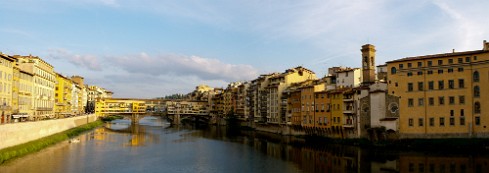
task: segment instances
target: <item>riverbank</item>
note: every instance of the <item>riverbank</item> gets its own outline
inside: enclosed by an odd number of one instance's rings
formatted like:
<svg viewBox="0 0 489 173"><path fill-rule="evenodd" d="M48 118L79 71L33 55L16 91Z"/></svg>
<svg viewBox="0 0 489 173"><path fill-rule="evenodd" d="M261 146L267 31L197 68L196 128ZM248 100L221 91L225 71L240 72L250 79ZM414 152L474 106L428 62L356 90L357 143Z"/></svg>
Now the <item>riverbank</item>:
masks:
<svg viewBox="0 0 489 173"><path fill-rule="evenodd" d="M0 150L0 164L1 164L11 159L19 157L35 152L40 151L40 150L52 145L69 139L82 133L100 126L104 124L102 121L98 120L90 123L73 128L68 130L45 137L29 142L22 144L10 147Z"/></svg>
<svg viewBox="0 0 489 173"><path fill-rule="evenodd" d="M331 144L336 144L353 146L357 146L363 148L372 148L392 150L405 151L418 151L422 152L426 151L435 152L454 151L467 152L489 152L489 139L483 138L458 138L436 139L403 139L387 141L371 141L367 139L337 139L320 137L304 136L304 138L307 143L322 144L328 143Z"/></svg>
<svg viewBox="0 0 489 173"><path fill-rule="evenodd" d="M365 138L349 138L345 139L324 137L325 136L314 136L305 134L299 135L301 133L295 133L295 135L286 135L282 132L285 130L280 131L279 128L267 127L252 128L245 126L240 126L238 129L243 132L246 131L253 131L261 133L267 133L280 136L290 136L300 140L299 141L314 145L317 144L321 145L326 144L335 144L351 146L357 146L363 148L373 148L393 150L412 151L437 151L441 152L449 150L459 150L465 152L469 151L474 152L485 152L489 153L489 138L442 138L432 139L412 138L408 139L382 140L373 141Z"/></svg>

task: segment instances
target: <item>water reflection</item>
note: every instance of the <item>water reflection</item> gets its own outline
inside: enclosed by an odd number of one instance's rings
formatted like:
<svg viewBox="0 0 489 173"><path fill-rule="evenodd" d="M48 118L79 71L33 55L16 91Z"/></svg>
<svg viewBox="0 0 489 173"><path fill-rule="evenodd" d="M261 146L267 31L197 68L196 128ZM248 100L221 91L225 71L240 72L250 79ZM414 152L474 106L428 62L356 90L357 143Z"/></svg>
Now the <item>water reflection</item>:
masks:
<svg viewBox="0 0 489 173"><path fill-rule="evenodd" d="M239 143L250 146L268 156L290 162L297 165L304 172L333 172L338 173L361 172L385 173L398 172L405 173L417 172L440 173L485 173L489 172L489 155L483 151L480 153L468 153L449 151L443 153L415 152L375 149L364 149L353 146L334 145L322 142L311 143L301 138L279 136L273 134L254 132L246 132L229 135L230 132L224 128L218 128L212 127L199 133L194 133L193 135L214 139Z"/></svg>
<svg viewBox="0 0 489 173"><path fill-rule="evenodd" d="M383 172L387 173L394 172L409 173L413 172L478 173L489 172L489 156L483 151L479 153L467 153L450 151L433 153L429 152L403 152L392 150L370 149L363 149L352 146L333 145L326 142L312 142L301 138L287 137L272 134L212 127L204 129L197 129L191 126L168 127L165 120L157 118L141 119L140 125L131 125L130 121L124 120L115 121L103 127L79 136L80 142L74 143L64 142L19 159L0 165L0 172L17 172L21 173L40 172L115 172L119 173L132 172L252 172L259 173L280 172L285 173L302 172L306 173L323 172L345 173L350 172Z"/></svg>
<svg viewBox="0 0 489 173"><path fill-rule="evenodd" d="M108 131L117 133L121 133L125 136L129 137L128 141L123 144L125 146L144 146L148 143L158 143L159 137L157 134L147 133L146 130L147 127L165 127L169 125L160 118L154 117L148 116L150 117L145 117L140 120L138 124L132 124L130 120L115 120L109 123L104 126L106 128L100 128L95 130L95 139L103 140L107 140L106 138L111 136L111 133L105 133Z"/></svg>

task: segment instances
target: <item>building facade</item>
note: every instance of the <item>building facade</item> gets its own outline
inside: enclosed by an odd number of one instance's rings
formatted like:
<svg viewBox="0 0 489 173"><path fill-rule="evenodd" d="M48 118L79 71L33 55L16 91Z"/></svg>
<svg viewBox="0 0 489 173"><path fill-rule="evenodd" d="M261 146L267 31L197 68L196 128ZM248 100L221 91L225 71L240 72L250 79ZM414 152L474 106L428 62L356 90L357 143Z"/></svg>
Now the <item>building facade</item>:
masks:
<svg viewBox="0 0 489 173"><path fill-rule="evenodd" d="M482 50L459 52L455 52L404 58L387 62L388 76L387 75L389 95L390 94L400 97L399 109L400 115L400 120L399 122L401 137L406 138L423 138L487 136L489 129L489 123L488 112L483 109L489 106L489 94L485 93L489 88L489 43L484 41Z"/></svg>

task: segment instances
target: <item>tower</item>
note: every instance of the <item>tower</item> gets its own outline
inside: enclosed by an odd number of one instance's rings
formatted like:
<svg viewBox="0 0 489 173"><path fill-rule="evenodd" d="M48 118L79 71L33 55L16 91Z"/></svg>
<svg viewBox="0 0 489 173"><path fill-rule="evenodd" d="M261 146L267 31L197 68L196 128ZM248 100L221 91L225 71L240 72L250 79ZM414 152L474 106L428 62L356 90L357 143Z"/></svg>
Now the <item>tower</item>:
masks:
<svg viewBox="0 0 489 173"><path fill-rule="evenodd" d="M362 74L363 79L362 84L365 85L371 84L375 82L375 55L376 49L375 51L375 46L370 44L365 44L367 45L363 45L361 50L362 54Z"/></svg>

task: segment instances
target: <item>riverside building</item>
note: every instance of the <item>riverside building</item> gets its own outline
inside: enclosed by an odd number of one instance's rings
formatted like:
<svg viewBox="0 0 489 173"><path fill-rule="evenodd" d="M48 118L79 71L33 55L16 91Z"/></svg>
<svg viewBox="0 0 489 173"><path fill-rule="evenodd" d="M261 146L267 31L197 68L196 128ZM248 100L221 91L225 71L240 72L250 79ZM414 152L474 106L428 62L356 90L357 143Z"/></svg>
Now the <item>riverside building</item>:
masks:
<svg viewBox="0 0 489 173"><path fill-rule="evenodd" d="M33 75L33 106L34 110L33 117L36 121L37 120L48 118L54 118L54 112L55 92L55 87L56 77L53 66L48 63L40 58L36 56L18 56L14 56L19 64L20 69L24 69L27 71L32 71Z"/></svg>
<svg viewBox="0 0 489 173"><path fill-rule="evenodd" d="M489 133L489 124L488 111L483 108L489 107L489 94L484 92L489 91L489 43L484 41L482 50L458 52L454 51L447 53L410 57L395 60L387 62L387 67L388 73L387 77L389 94L397 96L400 98L399 110L400 114L400 120L399 122L401 138L430 138L463 137L487 137Z"/></svg>
<svg viewBox="0 0 489 173"><path fill-rule="evenodd" d="M0 113L1 118L0 122L3 123L1 124L11 122L12 108L12 93L13 77L13 73L14 59L10 56L0 53L0 107L1 115Z"/></svg>

